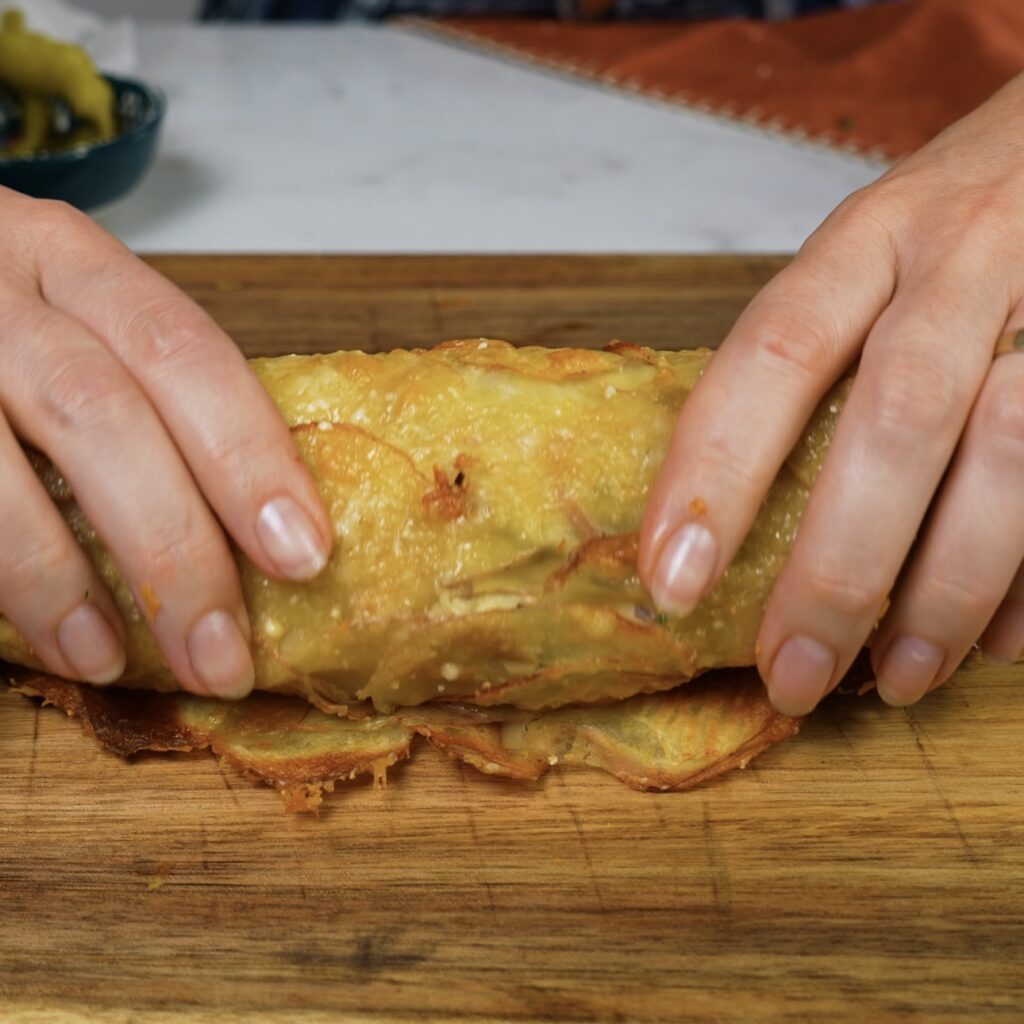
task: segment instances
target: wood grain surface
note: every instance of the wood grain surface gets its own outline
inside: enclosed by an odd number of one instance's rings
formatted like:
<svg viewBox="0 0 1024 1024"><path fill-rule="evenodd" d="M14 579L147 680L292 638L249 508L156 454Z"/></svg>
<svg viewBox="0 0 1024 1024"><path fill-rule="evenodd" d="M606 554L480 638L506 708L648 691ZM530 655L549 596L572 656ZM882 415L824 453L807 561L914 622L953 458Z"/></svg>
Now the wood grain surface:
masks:
<svg viewBox="0 0 1024 1024"><path fill-rule="evenodd" d="M873 696L832 696L806 723L800 735L723 780L685 794L637 794L595 773L555 772L536 785L497 782L425 749L380 792L361 782L338 790L320 819L286 815L273 792L235 776L207 756L146 756L129 765L103 753L60 713L0 691L0 1020L23 1022L148 1022L675 1021L1021 1021L1024 1011L1024 870L1023 667L975 667L912 710L888 710ZM198 295L235 336L259 350L330 347L333 315L340 317L337 340L351 343L375 316L374 345L432 341L449 334L507 334L518 340L559 341L559 289L576 295L566 342L591 344L615 335L679 344L681 322L713 342L752 290L781 264L776 260L531 260L221 259L175 257L152 261ZM449 290L467 304L435 320L431 296ZM481 322L461 320L468 307Z"/></svg>
<svg viewBox="0 0 1024 1024"><path fill-rule="evenodd" d="M202 303L251 356L355 348L370 351L429 345L457 338L488 336L523 344L600 347L617 338L655 347L682 348L717 344L751 296L788 261L785 257L560 256L452 257L253 256L158 256L148 261Z"/></svg>

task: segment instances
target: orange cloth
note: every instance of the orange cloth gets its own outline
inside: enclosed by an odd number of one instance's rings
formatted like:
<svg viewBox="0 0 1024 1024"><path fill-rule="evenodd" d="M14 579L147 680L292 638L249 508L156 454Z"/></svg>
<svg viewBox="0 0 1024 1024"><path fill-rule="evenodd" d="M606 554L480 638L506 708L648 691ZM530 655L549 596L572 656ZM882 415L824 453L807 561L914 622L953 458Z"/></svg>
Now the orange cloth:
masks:
<svg viewBox="0 0 1024 1024"><path fill-rule="evenodd" d="M783 131L891 158L911 152L981 102L1024 68L1024 0L904 0L877 6L829 12L776 23L740 19L695 23L620 23L590 24L528 19L445 19L434 27L461 38L689 106L697 106Z"/></svg>

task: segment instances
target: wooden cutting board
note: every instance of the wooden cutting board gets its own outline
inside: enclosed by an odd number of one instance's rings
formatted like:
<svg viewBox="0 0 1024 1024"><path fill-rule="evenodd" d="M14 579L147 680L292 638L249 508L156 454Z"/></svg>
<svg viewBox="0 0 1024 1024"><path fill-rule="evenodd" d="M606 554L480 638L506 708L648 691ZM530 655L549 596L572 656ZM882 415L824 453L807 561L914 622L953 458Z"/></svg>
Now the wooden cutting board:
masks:
<svg viewBox="0 0 1024 1024"><path fill-rule="evenodd" d="M640 795L596 774L555 772L535 786L490 780L429 750L395 771L383 793L359 782L337 792L321 818L285 815L275 794L223 770L209 756L148 756L127 765L103 753L60 713L0 692L0 1020L21 1022L462 1021L1021 1021L1024 992L1024 666L967 672L913 710L886 710L874 696L829 698L798 735L742 771L688 794ZM376 348L485 334L523 342L601 344L614 337L661 345L714 344L752 293L784 263L776 258L215 258L182 256L151 260L205 304L249 352L306 351L348 345Z"/></svg>

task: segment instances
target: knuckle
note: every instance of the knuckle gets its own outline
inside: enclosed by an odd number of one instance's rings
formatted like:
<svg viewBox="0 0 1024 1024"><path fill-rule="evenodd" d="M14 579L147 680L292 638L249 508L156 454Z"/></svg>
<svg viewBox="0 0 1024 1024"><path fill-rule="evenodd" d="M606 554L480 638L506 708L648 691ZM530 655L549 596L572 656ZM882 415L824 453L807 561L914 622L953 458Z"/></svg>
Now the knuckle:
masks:
<svg viewBox="0 0 1024 1024"><path fill-rule="evenodd" d="M76 223L79 214L77 210L69 204L61 200L41 199L34 204L34 214L38 223L47 224L54 226L64 226Z"/></svg>
<svg viewBox="0 0 1024 1024"><path fill-rule="evenodd" d="M47 242L63 242L67 239L89 229L92 223L87 216L68 203L58 200L43 199L32 201L30 218L33 232L43 235Z"/></svg>
<svg viewBox="0 0 1024 1024"><path fill-rule="evenodd" d="M837 325L822 319L821 314L803 304L776 298L767 303L759 312L759 322L751 341L753 357L759 362L799 380L814 379L821 375L823 368L832 364L840 343Z"/></svg>
<svg viewBox="0 0 1024 1024"><path fill-rule="evenodd" d="M869 406L875 430L884 444L900 446L917 445L934 437L944 438L953 430L957 430L965 407L966 389L959 375L948 370L933 355L893 354L874 376L869 393Z"/></svg>
<svg viewBox="0 0 1024 1024"><path fill-rule="evenodd" d="M852 192L834 211L824 223L831 229L848 234L853 231L860 232L869 227L887 247L895 251L904 225L913 216L905 185L897 180L884 179Z"/></svg>
<svg viewBox="0 0 1024 1024"><path fill-rule="evenodd" d="M1011 189L1000 187L982 187L966 195L962 193L957 197L961 223L957 225L957 238L963 240L972 248L980 248L985 252L991 252L1000 246L1001 242L1015 234L1014 228L1019 216L1019 202L1020 182Z"/></svg>
<svg viewBox="0 0 1024 1024"><path fill-rule="evenodd" d="M172 367L195 366L208 354L212 323L204 312L183 298L172 296L159 299L135 308L126 313L122 322L120 334L130 340L132 360L145 369L159 372Z"/></svg>
<svg viewBox="0 0 1024 1024"><path fill-rule="evenodd" d="M884 604L887 587L874 585L869 580L858 578L852 573L820 567L804 573L800 586L812 606L828 608L849 622L869 622L877 618Z"/></svg>
<svg viewBox="0 0 1024 1024"><path fill-rule="evenodd" d="M823 228L842 231L852 226L856 227L866 211L872 209L874 205L874 197L877 193L869 185L851 192L835 207L822 224Z"/></svg>
<svg viewBox="0 0 1024 1024"><path fill-rule="evenodd" d="M947 297L947 301L957 297L962 303L972 303L979 287L992 293L993 301L1002 297L997 294L1002 275L992 275L1004 253L1002 238L1006 228L1002 224L986 226L987 217L982 217L977 221L970 221L951 228L941 229L936 244L917 255L912 269L928 279L934 295Z"/></svg>
<svg viewBox="0 0 1024 1024"><path fill-rule="evenodd" d="M62 537L59 533L46 537L38 537L20 544L14 544L7 547L3 566L0 570L2 589L8 597L16 602L20 596L38 590L44 581L65 580L69 569L76 562L76 550L68 537Z"/></svg>
<svg viewBox="0 0 1024 1024"><path fill-rule="evenodd" d="M192 502L187 502L176 516L164 516L149 526L139 557L140 579L154 586L158 593L180 591L186 578L194 582L198 576L206 581L223 579L230 568L230 561L222 535L212 523L209 516L201 513Z"/></svg>
<svg viewBox="0 0 1024 1024"><path fill-rule="evenodd" d="M1008 259L1019 260L1021 248L1015 227L1018 221L1020 185L1016 184L1013 190L1000 187L961 187L947 206L946 216L928 225L928 244L919 244L911 262L912 268L920 267L936 279L936 294L962 293L971 296L983 287L993 293L993 301L1011 278L1001 271Z"/></svg>
<svg viewBox="0 0 1024 1024"><path fill-rule="evenodd" d="M226 433L220 433L208 441L209 456L215 465L221 467L225 477L239 482L253 476L253 467L265 468L271 473L276 473L284 460L277 458L282 452L283 445L274 442L278 439L267 436L266 430L258 432L246 429L247 424L239 421Z"/></svg>
<svg viewBox="0 0 1024 1024"><path fill-rule="evenodd" d="M35 365L31 389L36 398L37 407L44 418L63 432L91 432L100 424L123 421L127 416L131 398L123 376L112 360L89 356L58 359L54 357L43 359Z"/></svg>
<svg viewBox="0 0 1024 1024"><path fill-rule="evenodd" d="M998 601L997 597L979 588L978 581L971 579L966 573L962 576L952 576L948 574L932 573L920 582L918 599L925 608L952 610L958 620L976 624L980 628L990 617Z"/></svg>
<svg viewBox="0 0 1024 1024"><path fill-rule="evenodd" d="M730 424L716 424L705 425L702 433L699 454L691 471L695 478L703 477L708 481L714 481L713 488L718 493L746 494L764 484L752 464L748 452L744 452L741 439Z"/></svg>

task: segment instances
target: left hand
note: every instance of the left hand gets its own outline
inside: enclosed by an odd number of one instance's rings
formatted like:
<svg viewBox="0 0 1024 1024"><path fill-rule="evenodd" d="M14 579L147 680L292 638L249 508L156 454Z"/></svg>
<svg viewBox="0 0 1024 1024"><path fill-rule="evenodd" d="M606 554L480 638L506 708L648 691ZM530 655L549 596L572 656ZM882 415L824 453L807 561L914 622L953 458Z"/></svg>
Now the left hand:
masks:
<svg viewBox="0 0 1024 1024"><path fill-rule="evenodd" d="M880 694L890 705L909 705L948 678L979 637L988 658L1009 662L1024 651L1024 351L992 357L997 338L1024 324L1024 75L875 183L847 199L745 310L685 405L647 510L638 558L642 580L665 611L687 613L714 585L743 541L767 489L824 393L859 358L859 370L788 560L774 588L759 632L758 665L775 707L789 715L806 714L838 683L892 599L870 644Z"/></svg>

